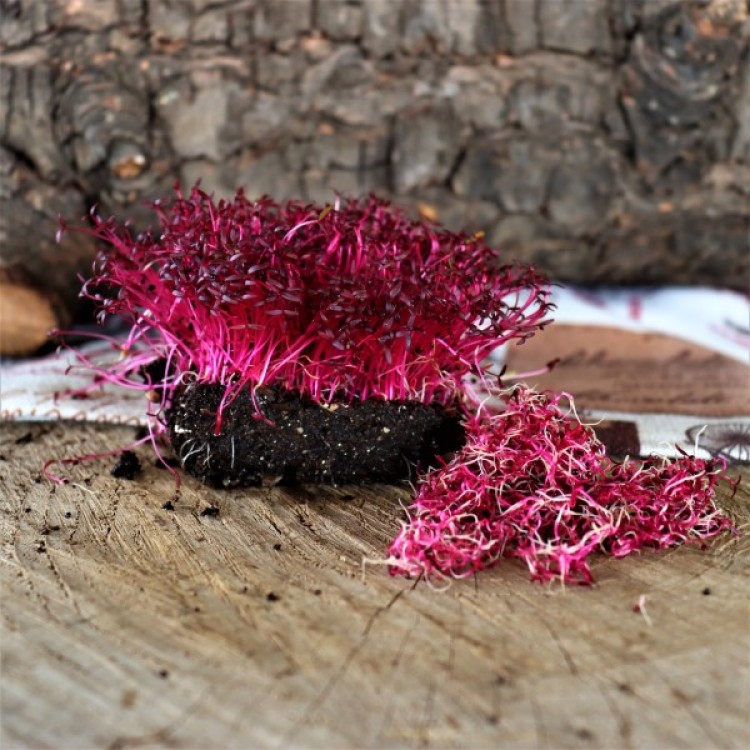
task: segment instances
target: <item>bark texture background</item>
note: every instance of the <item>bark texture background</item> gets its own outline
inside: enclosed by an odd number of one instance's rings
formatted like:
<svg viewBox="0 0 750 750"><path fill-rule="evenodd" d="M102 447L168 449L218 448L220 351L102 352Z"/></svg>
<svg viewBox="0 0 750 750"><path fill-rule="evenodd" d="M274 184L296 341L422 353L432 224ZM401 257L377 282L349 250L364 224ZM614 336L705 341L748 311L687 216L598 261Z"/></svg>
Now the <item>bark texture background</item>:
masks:
<svg viewBox="0 0 750 750"><path fill-rule="evenodd" d="M329 201L333 192L386 194L453 228L482 229L512 255L534 261L561 280L620 283L675 282L745 285L748 272L750 220L750 79L748 57L748 0L200 0L2 0L2 70L0 74L0 235L5 265L30 266L26 259L51 243L58 212L77 219L92 203L142 224L148 215L141 202L169 192L175 178L227 195L242 184L250 194ZM75 252L88 256L78 237Z"/></svg>

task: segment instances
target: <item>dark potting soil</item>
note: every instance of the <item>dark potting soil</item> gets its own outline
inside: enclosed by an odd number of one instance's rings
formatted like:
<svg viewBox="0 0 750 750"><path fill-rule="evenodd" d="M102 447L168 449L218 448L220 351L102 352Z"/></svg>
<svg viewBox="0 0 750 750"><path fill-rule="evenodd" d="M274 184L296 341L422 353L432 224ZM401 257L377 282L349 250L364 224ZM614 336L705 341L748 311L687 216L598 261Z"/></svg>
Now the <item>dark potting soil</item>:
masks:
<svg viewBox="0 0 750 750"><path fill-rule="evenodd" d="M223 385L202 384L189 386L176 394L166 415L169 437L184 469L208 484L218 487L257 486L271 476L287 484L300 482L342 484L347 483L394 482L410 477L416 464L427 465L434 463L437 456L456 450L463 444L464 432L458 414L438 405L427 405L419 402L371 400L322 406L296 393L273 387L259 388L256 394L257 403L266 421L258 419L250 391L244 391L224 410L220 435L214 435L217 411L224 392Z"/></svg>
<svg viewBox="0 0 750 750"><path fill-rule="evenodd" d="M139 474L141 470L140 462L137 456L131 451L125 449L119 456L117 461L111 471L112 476L129 480L135 479Z"/></svg>

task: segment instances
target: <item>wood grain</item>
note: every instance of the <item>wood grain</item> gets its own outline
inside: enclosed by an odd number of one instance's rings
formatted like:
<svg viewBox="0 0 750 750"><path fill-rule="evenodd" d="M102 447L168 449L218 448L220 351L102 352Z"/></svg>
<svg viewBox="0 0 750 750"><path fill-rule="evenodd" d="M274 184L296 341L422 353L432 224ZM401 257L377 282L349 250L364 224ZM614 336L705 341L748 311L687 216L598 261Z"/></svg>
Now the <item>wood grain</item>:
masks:
<svg viewBox="0 0 750 750"><path fill-rule="evenodd" d="M140 451L145 470L136 481L115 480L109 473L113 458L70 467L73 484L56 488L35 480L44 459L111 449L132 439L133 429L96 426L5 424L0 439L0 532L2 536L2 746L10 748L385 747L743 747L748 745L748 538L720 538L706 551L690 548L620 561L601 559L594 564L597 587L562 589L531 584L525 571L511 563L442 591L388 576L382 567L370 566L362 577L362 558L379 558L397 527L409 491L393 487L282 490L213 491L186 477L178 497L170 474L153 466L148 450ZM733 500L721 498L745 528L750 517L750 495L744 487ZM646 617L632 610L641 595L646 595ZM208 506L218 508L218 516L201 514Z"/></svg>

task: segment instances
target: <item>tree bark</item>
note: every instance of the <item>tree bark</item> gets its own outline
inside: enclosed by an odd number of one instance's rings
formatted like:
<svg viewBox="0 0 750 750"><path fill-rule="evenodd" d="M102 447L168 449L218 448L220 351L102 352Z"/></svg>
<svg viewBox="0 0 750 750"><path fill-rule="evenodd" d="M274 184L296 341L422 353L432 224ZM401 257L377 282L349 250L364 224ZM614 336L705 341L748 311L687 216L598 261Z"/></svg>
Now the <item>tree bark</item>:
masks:
<svg viewBox="0 0 750 750"><path fill-rule="evenodd" d="M4 177L0 191L0 315L0 354L17 355L33 351L44 344L51 329L62 328L70 324L78 308L79 275L89 272L95 249L92 240L80 234L63 235L58 246L55 241L57 216L80 216L84 209L84 200L72 189L61 189L40 177L33 168L7 150L0 149L0 173Z"/></svg>
<svg viewBox="0 0 750 750"><path fill-rule="evenodd" d="M143 201L168 193L177 177L186 185L200 178L206 188L224 196L243 184L249 194L328 201L336 190L344 194L382 193L453 228L482 229L511 256L536 263L559 279L578 282L746 284L750 252L750 85L748 0L214 0L119 2L115 0L3 0L0 42L3 62L0 74L2 171L3 259L33 255L53 237L58 210L74 220L93 203L142 227L150 218ZM29 269L36 285L45 288L49 263L41 274Z"/></svg>

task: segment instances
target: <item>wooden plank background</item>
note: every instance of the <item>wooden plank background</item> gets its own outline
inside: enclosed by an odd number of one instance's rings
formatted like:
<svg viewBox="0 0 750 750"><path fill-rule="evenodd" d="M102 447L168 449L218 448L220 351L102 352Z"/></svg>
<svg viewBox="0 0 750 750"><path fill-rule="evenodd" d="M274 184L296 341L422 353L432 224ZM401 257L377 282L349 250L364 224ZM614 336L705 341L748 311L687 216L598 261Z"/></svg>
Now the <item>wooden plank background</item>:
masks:
<svg viewBox="0 0 750 750"><path fill-rule="evenodd" d="M692 547L619 561L601 558L594 562L595 588L532 585L524 568L510 563L442 591L388 576L383 567L371 566L362 575L362 559L382 557L409 497L408 489L388 487L326 489L213 491L186 477L178 498L169 472L155 468L148 450L139 451L145 470L136 481L116 480L109 473L113 458L69 468L75 484L57 488L36 479L45 459L112 449L133 439L132 428L63 425L4 424L0 441L0 487L2 554L2 746L7 748L388 747L748 747L748 678L748 538L721 537L706 552ZM721 502L748 528L750 494L745 486L732 501L725 492ZM632 609L645 594L645 614Z"/></svg>

